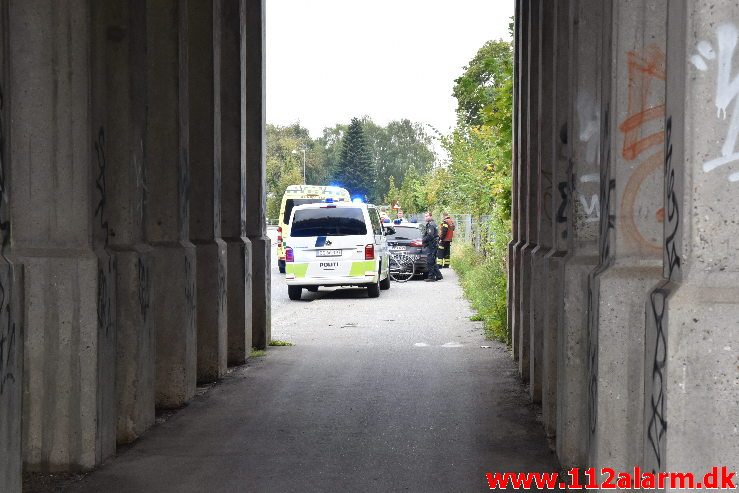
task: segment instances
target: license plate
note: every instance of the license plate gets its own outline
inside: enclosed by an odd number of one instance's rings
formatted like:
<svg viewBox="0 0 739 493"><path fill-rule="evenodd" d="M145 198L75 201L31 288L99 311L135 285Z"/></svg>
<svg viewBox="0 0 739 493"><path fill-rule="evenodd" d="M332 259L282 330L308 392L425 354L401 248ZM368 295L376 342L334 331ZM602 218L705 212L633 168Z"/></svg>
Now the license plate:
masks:
<svg viewBox="0 0 739 493"><path fill-rule="evenodd" d="M317 253L317 257L322 257L341 256L341 250L337 249L333 249L329 250L318 250Z"/></svg>
<svg viewBox="0 0 739 493"><path fill-rule="evenodd" d="M398 251L405 251L406 249L406 247L404 246L393 246L395 247L390 247L391 250Z"/></svg>

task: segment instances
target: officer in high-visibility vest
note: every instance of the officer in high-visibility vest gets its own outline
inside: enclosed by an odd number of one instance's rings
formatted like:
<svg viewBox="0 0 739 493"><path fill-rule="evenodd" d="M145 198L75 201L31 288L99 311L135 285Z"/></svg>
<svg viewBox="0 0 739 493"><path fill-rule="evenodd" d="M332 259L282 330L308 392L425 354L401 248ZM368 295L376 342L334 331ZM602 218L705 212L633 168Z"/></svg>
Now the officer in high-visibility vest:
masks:
<svg viewBox="0 0 739 493"><path fill-rule="evenodd" d="M439 243L437 259L437 265L441 268L446 268L450 266L450 260L451 244L454 236L455 224L448 213L444 213L444 218L439 228Z"/></svg>

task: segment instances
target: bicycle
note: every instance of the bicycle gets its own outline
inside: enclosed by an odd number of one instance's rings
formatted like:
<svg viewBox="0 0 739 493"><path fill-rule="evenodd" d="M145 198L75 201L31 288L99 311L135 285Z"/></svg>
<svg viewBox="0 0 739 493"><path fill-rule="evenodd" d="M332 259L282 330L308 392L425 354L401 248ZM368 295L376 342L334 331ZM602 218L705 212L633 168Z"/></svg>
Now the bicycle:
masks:
<svg viewBox="0 0 739 493"><path fill-rule="evenodd" d="M401 253L396 254L390 253L389 271L389 275L392 280L398 282L406 282L416 275L416 271L415 260L407 254Z"/></svg>

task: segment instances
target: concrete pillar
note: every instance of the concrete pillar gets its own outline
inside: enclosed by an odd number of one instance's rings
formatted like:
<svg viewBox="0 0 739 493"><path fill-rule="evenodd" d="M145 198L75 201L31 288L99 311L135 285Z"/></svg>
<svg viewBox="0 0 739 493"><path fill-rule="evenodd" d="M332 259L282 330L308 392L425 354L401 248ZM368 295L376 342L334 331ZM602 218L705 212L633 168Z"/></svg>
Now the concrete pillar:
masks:
<svg viewBox="0 0 739 493"><path fill-rule="evenodd" d="M526 99L526 158L522 163L525 173L521 182L522 226L525 230L526 242L520 250L521 264L519 286L520 305L519 309L520 321L520 338L518 346L519 371L524 382L528 382L530 375L530 351L531 289L532 285L531 270L532 252L537 245L537 197L539 174L538 166L540 141L539 126L539 101L541 46L541 22L542 0L531 0L529 6L529 20L527 61L528 69L525 91Z"/></svg>
<svg viewBox="0 0 739 493"><path fill-rule="evenodd" d="M557 135L555 117L556 85L556 42L557 30L556 15L557 9L556 2L544 2L541 6L539 51L541 51L538 78L538 94L539 108L536 129L540 141L534 168L538 177L536 190L531 191L537 195L533 212L535 216L533 227L536 231L536 245L531 254L531 287L529 293L531 313L529 323L530 351L529 391L531 400L537 403L542 402L542 390L544 374L544 328L547 308L547 293L548 265L545 261L552 248L551 198L553 192L552 167L556 159L555 139Z"/></svg>
<svg viewBox="0 0 739 493"><path fill-rule="evenodd" d="M146 238L153 248L151 270L153 289L150 295L153 327L156 333L156 405L162 408L176 408L188 401L194 394L196 386L196 262L194 246L189 242L189 177L188 132L187 3L176 0L151 0L146 4L147 40L147 99L148 103L146 147L148 176L145 215L145 228Z"/></svg>
<svg viewBox="0 0 739 493"><path fill-rule="evenodd" d="M606 103L602 149L600 263L590 277L590 302L589 339L591 423L588 464L597 468L608 467L624 470L642 462L644 351L645 318L644 301L661 276L662 266L661 244L662 240L664 139L666 0L629 0L612 3L611 28L604 26L606 37L612 32L611 43L604 43L604 60L613 63L603 80L609 82L610 90L604 96Z"/></svg>
<svg viewBox="0 0 739 493"><path fill-rule="evenodd" d="M8 105L6 101L9 76L7 69L9 65L7 39L8 30L7 3L3 1L0 5L0 292L2 296L0 300L0 491L12 493L20 493L22 485L22 446L21 435L23 380L23 325L21 321L23 290L21 273L9 258L11 216L10 212L8 179L9 131Z"/></svg>
<svg viewBox="0 0 739 493"><path fill-rule="evenodd" d="M144 0L118 0L92 3L93 42L91 46L92 82L92 128L95 154L93 168L98 203L95 225L97 243L108 247L116 266L116 277L111 284L115 287L116 348L116 379L117 441L125 444L136 439L154 423L155 335L152 330L149 309L150 282L149 267L150 248L143 241L144 198L146 187L145 129L146 125L146 24Z"/></svg>
<svg viewBox="0 0 739 493"><path fill-rule="evenodd" d="M114 380L115 354L115 328L105 304L109 301L110 271L98 271L97 226L93 229L95 211L100 209L100 196L92 195L96 176L90 164L96 160L89 116L90 96L89 46L90 42L88 3L80 2L65 4L40 0L7 4L9 58L13 63L6 92L11 123L8 158L13 195L11 252L15 261L24 266L25 329L23 438L26 469L47 471L91 468L115 452Z"/></svg>
<svg viewBox="0 0 739 493"><path fill-rule="evenodd" d="M551 101L552 118L549 131L546 135L548 153L550 157L542 174L549 182L548 193L543 194L544 208L548 212L543 219L550 224L539 234L540 243L551 246L543 261L543 269L546 274L544 281L546 295L542 335L542 419L546 433L549 437L556 435L558 337L563 316L564 260L567 250L567 193L569 165L569 102L570 94L569 81L570 49L569 0L551 2L551 14L545 17L553 24L552 55L553 73L551 77L551 92L543 101Z"/></svg>
<svg viewBox="0 0 739 493"><path fill-rule="evenodd" d="M249 356L252 343L252 312L251 243L246 236L245 225L247 220L246 199L246 177L245 162L241 156L241 69L240 65L241 35L241 20L240 11L242 0L220 0L219 37L220 57L215 58L220 67L216 73L220 84L220 115L220 142L222 183L221 202L221 234L227 249L227 268L226 280L228 297L227 304L228 365L244 364Z"/></svg>
<svg viewBox="0 0 739 493"><path fill-rule="evenodd" d="M516 62L519 70L516 78L518 86L516 90L518 95L516 128L517 132L515 146L517 150L517 164L515 168L515 200L512 204L512 208L515 212L514 235L515 243L512 247L510 259L512 266L512 279L509 298L510 310L512 349L514 361L519 359L522 335L521 312L521 250L526 242L526 231L525 227L526 207L527 203L523 199L527 189L526 169L528 156L527 109L529 103L528 92L528 55L529 51L528 34L530 27L530 2L526 0L520 0L519 9L519 30L516 34L518 45L518 50L516 54Z"/></svg>
<svg viewBox="0 0 739 493"><path fill-rule="evenodd" d="M586 463L588 406L587 315L587 276L598 263L599 180L601 75L601 40L603 4L605 0L570 0L570 26L572 30L572 59L570 63L570 87L572 91L568 140L571 151L569 181L564 192L567 198L565 213L567 220L567 254L565 258L564 277L563 314L558 342L557 395L557 454L563 467L581 466Z"/></svg>
<svg viewBox="0 0 739 493"><path fill-rule="evenodd" d="M716 465L734 467L739 456L737 389L737 361L739 357L739 252L736 212L739 207L739 167L737 163L736 141L739 118L737 103L735 51L739 42L739 6L733 3L702 0L690 1L669 1L668 10L665 145L665 214L663 255L665 276L669 281L654 291L647 305L648 327L646 352L645 463L654 470L693 472L696 476Z"/></svg>
<svg viewBox="0 0 739 493"><path fill-rule="evenodd" d="M23 326L22 321L23 293L22 272L8 259L8 233L9 217L5 168L5 140L7 128L2 125L7 124L3 113L0 123L0 196L0 223L2 227L3 242L0 248L0 290L3 294L2 303L0 307L0 491L12 493L20 493L22 482L22 405L24 376L23 371Z"/></svg>
<svg viewBox="0 0 739 493"><path fill-rule="evenodd" d="M271 274L270 255L271 251L270 240L266 233L266 198L265 111L264 103L265 87L265 0L255 0L242 3L242 106L242 158L245 162L246 170L246 210L245 231L252 245L252 320L253 324L252 345L257 348L265 349L271 338L270 298Z"/></svg>
<svg viewBox="0 0 739 493"><path fill-rule="evenodd" d="M516 355L517 348L514 336L514 320L517 313L517 300L515 280L515 248L519 240L518 219L519 215L518 206L518 171L520 164L520 152L518 143L520 136L519 124L520 120L520 65L519 60L521 47L519 41L521 33L521 6L524 0L515 0L514 24L513 89L512 160L511 210L512 230L511 240L508 245L507 302L507 312L508 338Z"/></svg>
<svg viewBox="0 0 739 493"><path fill-rule="evenodd" d="M191 179L190 238L195 247L197 263L197 367L197 378L199 382L210 382L222 378L227 368L227 336L226 325L227 303L226 280L227 262L225 242L220 238L221 230L221 146L220 53L221 1L207 2L189 1L188 5L189 143L190 171Z"/></svg>

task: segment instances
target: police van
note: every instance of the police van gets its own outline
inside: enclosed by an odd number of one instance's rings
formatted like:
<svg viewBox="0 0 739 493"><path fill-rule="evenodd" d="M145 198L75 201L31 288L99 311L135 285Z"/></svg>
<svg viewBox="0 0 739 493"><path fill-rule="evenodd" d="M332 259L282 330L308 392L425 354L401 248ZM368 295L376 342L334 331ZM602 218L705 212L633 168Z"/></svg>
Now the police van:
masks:
<svg viewBox="0 0 739 493"><path fill-rule="evenodd" d="M334 202L350 202L350 196L348 191L343 188L332 186L304 185L292 185L287 187L282 199L281 204L278 222L277 236L277 258L278 269L280 273L285 273L285 251L283 243L283 238L290 235L290 223L289 219L291 215L293 207L306 204L323 202L329 198Z"/></svg>
<svg viewBox="0 0 739 493"><path fill-rule="evenodd" d="M336 202L329 199L325 202L293 207L290 219L290 236L283 239L285 244L286 280L290 300L300 300L303 288L316 292L319 286L366 286L369 297L378 297L381 290L390 289L389 266L389 257L386 238L377 208L373 205L354 202Z"/></svg>

